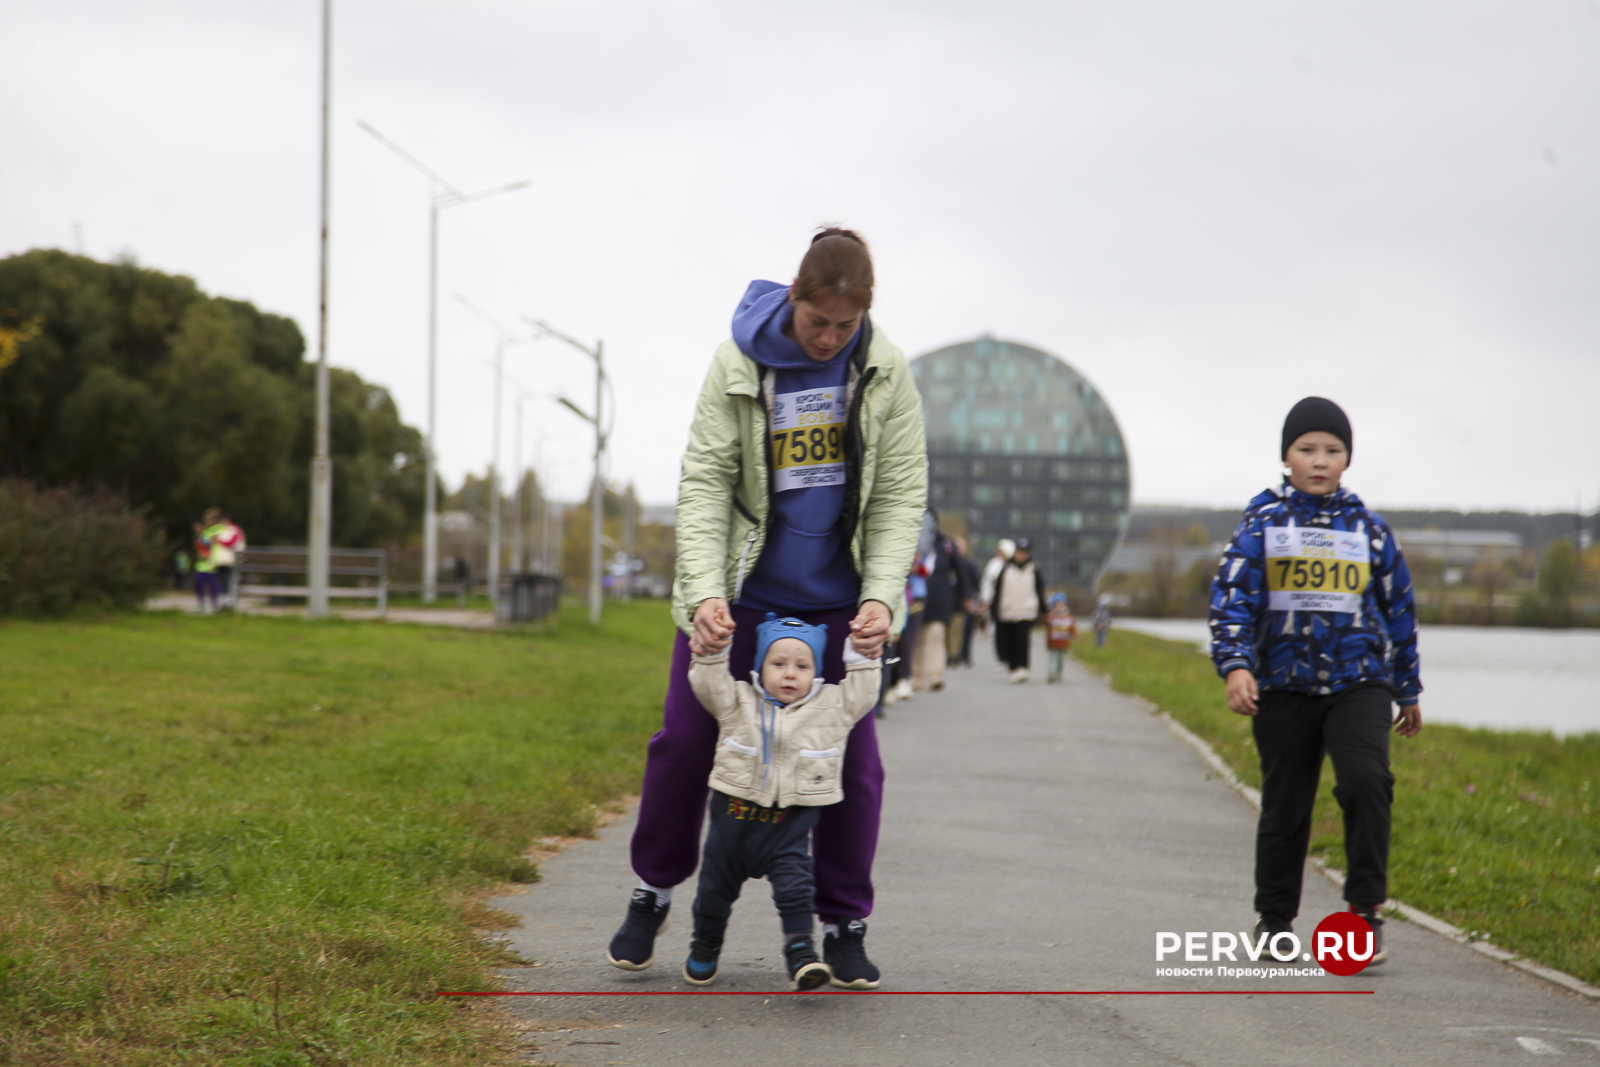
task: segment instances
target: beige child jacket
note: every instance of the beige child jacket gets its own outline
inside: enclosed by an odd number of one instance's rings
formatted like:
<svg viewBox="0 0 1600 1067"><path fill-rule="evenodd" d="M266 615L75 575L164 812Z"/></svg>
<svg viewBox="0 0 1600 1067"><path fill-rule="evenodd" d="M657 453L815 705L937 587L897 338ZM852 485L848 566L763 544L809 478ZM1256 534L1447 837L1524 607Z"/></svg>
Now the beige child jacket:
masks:
<svg viewBox="0 0 1600 1067"><path fill-rule="evenodd" d="M752 682L736 681L727 669L727 652L713 657L694 656L689 673L690 685L702 704L720 723L713 770L708 781L712 788L759 805L771 807L831 805L844 799L840 780L845 744L851 728L876 705L880 690L880 661L859 656L847 642L844 652L847 669L845 680L837 685L816 680L810 693L786 707L769 702L759 683L759 674L752 671ZM763 739L762 718L767 725Z"/></svg>

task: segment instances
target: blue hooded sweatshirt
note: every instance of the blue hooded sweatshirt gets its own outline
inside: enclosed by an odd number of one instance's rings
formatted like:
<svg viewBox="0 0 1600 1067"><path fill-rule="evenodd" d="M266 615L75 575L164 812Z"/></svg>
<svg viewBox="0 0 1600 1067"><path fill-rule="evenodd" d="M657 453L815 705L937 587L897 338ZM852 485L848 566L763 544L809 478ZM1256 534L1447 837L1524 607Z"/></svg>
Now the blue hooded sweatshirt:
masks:
<svg viewBox="0 0 1600 1067"><path fill-rule="evenodd" d="M828 610L855 606L861 584L854 568L842 513L848 476L844 453L849 362L859 342L860 330L838 354L824 363L815 362L784 330L793 319L788 286L760 279L750 284L733 317L732 335L742 352L774 377L768 421L769 466L773 498L766 543L742 588L739 605L753 609L779 612Z"/></svg>

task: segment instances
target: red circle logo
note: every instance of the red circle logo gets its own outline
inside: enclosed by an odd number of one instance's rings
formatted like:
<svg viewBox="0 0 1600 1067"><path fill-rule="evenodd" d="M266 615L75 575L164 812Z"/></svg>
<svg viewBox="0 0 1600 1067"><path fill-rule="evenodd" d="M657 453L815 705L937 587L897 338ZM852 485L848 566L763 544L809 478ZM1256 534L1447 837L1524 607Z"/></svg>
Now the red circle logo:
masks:
<svg viewBox="0 0 1600 1067"><path fill-rule="evenodd" d="M1375 951L1376 937L1372 927L1360 916L1347 910L1330 914L1318 924L1311 940L1315 960L1328 973L1346 977L1358 974L1369 964Z"/></svg>

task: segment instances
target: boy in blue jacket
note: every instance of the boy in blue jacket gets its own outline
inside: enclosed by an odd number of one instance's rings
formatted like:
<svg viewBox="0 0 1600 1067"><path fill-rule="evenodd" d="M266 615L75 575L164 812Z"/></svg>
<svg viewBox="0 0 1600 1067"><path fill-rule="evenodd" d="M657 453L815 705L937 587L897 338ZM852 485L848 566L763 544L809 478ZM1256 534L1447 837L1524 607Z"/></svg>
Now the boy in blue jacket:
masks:
<svg viewBox="0 0 1600 1067"><path fill-rule="evenodd" d="M1394 781L1388 762L1389 728L1409 739L1421 730L1419 666L1410 574L1387 523L1339 483L1352 455L1352 432L1345 412L1327 399L1309 396L1292 407L1281 440L1287 482L1252 499L1219 564L1212 586L1209 619L1214 663L1226 683L1229 709L1250 717L1264 777L1256 851L1256 938L1289 931L1299 908L1304 866L1324 750L1331 757L1336 777L1335 797L1343 812L1347 871L1343 898L1375 930L1374 964L1387 958L1378 908L1387 897L1387 866Z"/></svg>

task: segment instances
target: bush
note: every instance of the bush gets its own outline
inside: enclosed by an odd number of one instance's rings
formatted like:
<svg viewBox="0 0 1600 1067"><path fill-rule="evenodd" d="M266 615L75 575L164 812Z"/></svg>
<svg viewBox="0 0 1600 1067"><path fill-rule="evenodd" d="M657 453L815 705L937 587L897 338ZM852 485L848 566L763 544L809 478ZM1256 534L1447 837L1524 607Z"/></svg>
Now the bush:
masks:
<svg viewBox="0 0 1600 1067"><path fill-rule="evenodd" d="M41 489L22 479L0 480L0 615L60 615L80 606L130 608L141 605L156 581L163 553L160 534L144 516L109 494L59 489Z"/></svg>
<svg viewBox="0 0 1600 1067"><path fill-rule="evenodd" d="M1539 572L1536 590L1527 592L1520 598L1515 621L1518 625L1566 628L1574 626L1577 622L1573 606L1573 596L1579 576L1579 559L1577 549L1571 541L1562 539L1555 542L1545 553Z"/></svg>

